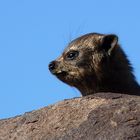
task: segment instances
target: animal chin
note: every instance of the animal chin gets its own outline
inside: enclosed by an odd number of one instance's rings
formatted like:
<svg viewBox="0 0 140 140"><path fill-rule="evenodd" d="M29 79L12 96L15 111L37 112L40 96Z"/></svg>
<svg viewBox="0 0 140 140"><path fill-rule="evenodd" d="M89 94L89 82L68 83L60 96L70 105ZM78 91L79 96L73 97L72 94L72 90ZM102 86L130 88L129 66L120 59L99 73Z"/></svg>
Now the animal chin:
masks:
<svg viewBox="0 0 140 140"><path fill-rule="evenodd" d="M69 85L71 85L72 82L73 84L73 77L70 76L68 72L63 71L60 73L55 74L57 78L66 83Z"/></svg>

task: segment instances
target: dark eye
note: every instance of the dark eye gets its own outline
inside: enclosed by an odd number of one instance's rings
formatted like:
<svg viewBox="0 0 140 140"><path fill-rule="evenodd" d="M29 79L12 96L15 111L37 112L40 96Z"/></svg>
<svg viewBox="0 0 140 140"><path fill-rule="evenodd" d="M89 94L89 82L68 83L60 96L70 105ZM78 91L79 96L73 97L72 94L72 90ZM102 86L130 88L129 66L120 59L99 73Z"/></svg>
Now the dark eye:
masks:
<svg viewBox="0 0 140 140"><path fill-rule="evenodd" d="M66 58L68 60L74 60L79 54L79 52L77 51L72 51L67 53Z"/></svg>

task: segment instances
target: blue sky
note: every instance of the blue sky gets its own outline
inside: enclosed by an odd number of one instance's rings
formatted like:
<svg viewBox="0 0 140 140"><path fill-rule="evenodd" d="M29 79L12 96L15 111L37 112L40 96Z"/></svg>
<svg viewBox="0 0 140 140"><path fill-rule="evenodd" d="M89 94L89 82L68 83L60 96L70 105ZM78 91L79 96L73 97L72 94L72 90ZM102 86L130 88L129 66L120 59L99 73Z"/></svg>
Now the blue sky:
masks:
<svg viewBox="0 0 140 140"><path fill-rule="evenodd" d="M140 67L139 63L140 41L140 1L138 0L133 1L123 0L119 0L115 1L111 0L68 0L70 1L62 0L19 0L4 0L0 2L0 118L5 118L14 116L55 103L62 100L80 96L80 93L75 89L61 82L48 72L48 63L60 55L70 40L83 34L91 32L108 33L114 33L118 35L120 44L121 44L128 56L135 69L135 75L140 83Z"/></svg>

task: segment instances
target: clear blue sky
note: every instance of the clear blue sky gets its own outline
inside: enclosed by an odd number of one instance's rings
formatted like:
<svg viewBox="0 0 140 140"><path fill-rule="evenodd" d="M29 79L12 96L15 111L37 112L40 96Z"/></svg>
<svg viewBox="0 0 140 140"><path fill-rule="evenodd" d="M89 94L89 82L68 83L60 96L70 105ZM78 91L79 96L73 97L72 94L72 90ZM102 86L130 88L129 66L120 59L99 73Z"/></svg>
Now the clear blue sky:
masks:
<svg viewBox="0 0 140 140"><path fill-rule="evenodd" d="M114 33L118 35L120 43L129 57L135 69L135 75L140 83L140 10L140 1L138 0L131 1L125 0L83 0L19 0L1 0L0 3L0 118L5 118L17 115L52 104L61 100L80 96L80 94L77 90L66 85L55 78L48 70L48 63L60 55L70 40L80 35L91 32L108 33Z"/></svg>

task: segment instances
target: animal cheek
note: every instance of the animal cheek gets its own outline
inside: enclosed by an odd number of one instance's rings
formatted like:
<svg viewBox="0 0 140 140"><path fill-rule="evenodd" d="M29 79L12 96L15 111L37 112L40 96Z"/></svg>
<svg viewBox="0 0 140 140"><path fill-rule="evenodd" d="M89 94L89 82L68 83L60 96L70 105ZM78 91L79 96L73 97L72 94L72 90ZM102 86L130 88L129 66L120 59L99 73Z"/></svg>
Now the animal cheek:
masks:
<svg viewBox="0 0 140 140"><path fill-rule="evenodd" d="M73 72L72 70L70 74L79 79L81 79L81 76L82 78L85 74L86 70L82 68L79 68L75 69Z"/></svg>
<svg viewBox="0 0 140 140"><path fill-rule="evenodd" d="M76 63L76 67L81 68L86 68L90 65L88 63L89 61L90 60L86 61L78 61L80 62Z"/></svg>
<svg viewBox="0 0 140 140"><path fill-rule="evenodd" d="M80 77L79 76L79 72L77 71L70 71L69 74L71 76L74 78Z"/></svg>
<svg viewBox="0 0 140 140"><path fill-rule="evenodd" d="M94 66L95 67L96 67L100 64L101 60L101 59L98 55L94 55L92 58L92 62Z"/></svg>

